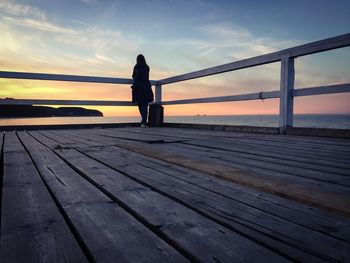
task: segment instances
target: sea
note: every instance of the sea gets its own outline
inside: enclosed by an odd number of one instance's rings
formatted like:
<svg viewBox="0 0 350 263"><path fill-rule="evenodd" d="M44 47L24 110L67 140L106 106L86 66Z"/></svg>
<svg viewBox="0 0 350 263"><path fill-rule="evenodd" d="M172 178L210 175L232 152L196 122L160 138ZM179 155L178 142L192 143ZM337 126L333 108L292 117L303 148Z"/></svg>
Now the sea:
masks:
<svg viewBox="0 0 350 263"><path fill-rule="evenodd" d="M278 127L279 119L279 115L198 115L194 116L164 116L165 122L178 123L208 124L225 125L240 125L251 126L274 127ZM0 126L27 125L40 125L75 124L87 124L110 123L134 123L140 122L140 117L49 117L47 118L0 118ZM294 127L324 128L341 129L350 129L350 114L337 115L331 114L296 114L293 119Z"/></svg>

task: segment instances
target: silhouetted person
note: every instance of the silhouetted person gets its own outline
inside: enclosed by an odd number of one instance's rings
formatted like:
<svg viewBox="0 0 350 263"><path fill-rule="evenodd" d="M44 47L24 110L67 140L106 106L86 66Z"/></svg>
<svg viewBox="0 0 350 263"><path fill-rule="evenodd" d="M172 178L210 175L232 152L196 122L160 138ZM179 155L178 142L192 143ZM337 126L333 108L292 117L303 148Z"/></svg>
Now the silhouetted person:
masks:
<svg viewBox="0 0 350 263"><path fill-rule="evenodd" d="M132 87L131 85L132 91L132 101L137 103L142 120L141 123L141 127L145 127L147 123L148 108L148 104L154 100L154 96L149 79L149 73L150 69L145 60L144 56L140 53L137 57L137 62L134 67L132 77L134 81Z"/></svg>

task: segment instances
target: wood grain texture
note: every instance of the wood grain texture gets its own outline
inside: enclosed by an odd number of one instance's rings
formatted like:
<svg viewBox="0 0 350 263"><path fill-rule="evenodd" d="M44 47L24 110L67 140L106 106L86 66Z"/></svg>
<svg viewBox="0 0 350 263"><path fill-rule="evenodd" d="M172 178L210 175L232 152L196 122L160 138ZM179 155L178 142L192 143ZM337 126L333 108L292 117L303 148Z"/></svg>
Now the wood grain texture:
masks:
<svg viewBox="0 0 350 263"><path fill-rule="evenodd" d="M144 183L185 203L194 209L198 209L202 212L231 227L255 238L266 245L282 251L287 255L293 255L294 260L309 261L330 260L334 259L345 260L349 246L347 238L350 233L349 229L340 224L335 231L335 224L330 223L316 224L312 221L304 222L301 215L298 223L292 222L289 218L297 212L288 209L281 215L282 210L275 206L275 216L263 209L253 208L254 200L249 204L242 200L236 200L233 193L230 197L223 197L221 187L217 187L215 191L209 191L203 187L197 187L198 182L191 181L184 182L184 174L177 173L179 168L174 165L158 162L151 158L146 158L141 155L112 147L84 148L82 152ZM60 153L70 162L86 173L90 173L85 163L91 163L81 153L80 157L75 151L62 149ZM94 162L92 166L104 170L98 163ZM103 137L89 137L95 140L103 140ZM103 187L108 187L111 183L102 182ZM329 247L338 247L333 252L329 251ZM189 172L188 177L194 178L193 172ZM120 193L114 185L111 190ZM80 132L79 137L82 141L84 137ZM325 231L328 226L330 231Z"/></svg>
<svg viewBox="0 0 350 263"><path fill-rule="evenodd" d="M88 262L80 247L71 232L63 217L60 213L29 157L14 132L6 133L4 149L4 173L1 223L1 251L0 262Z"/></svg>
<svg viewBox="0 0 350 263"><path fill-rule="evenodd" d="M143 261L172 261L173 253L181 260L212 262L250 261L255 262L288 260L306 262L348 262L350 247L350 219L313 206L338 210L348 194L349 165L347 161L350 144L347 140L255 134L202 130L165 128L112 128L108 129L53 130L22 132L18 133L69 226L90 260L111 262L118 255L123 261L138 260L144 254L150 256ZM140 240L133 247L132 240ZM333 201L335 206L327 207ZM312 206L301 203L306 202Z"/></svg>
<svg viewBox="0 0 350 263"><path fill-rule="evenodd" d="M230 155L226 153L212 157L210 153L181 148L178 144L154 144L144 147L142 143L118 140L118 145L124 148L151 156L155 158L163 160L210 174L220 178L247 185L253 186L258 189L281 195L290 198L336 211L341 213L348 214L350 209L346 196L349 196L349 191L347 187L328 183L324 181L314 180L303 175L300 176L290 175L291 172L294 173L294 167L290 168L281 166L282 171L275 171L268 166L276 166L275 162L265 163L262 162L260 167L249 165L249 160L243 160L244 164L237 162L234 157L228 160L224 160ZM103 143L105 139L97 137L93 140ZM97 133L103 135L105 131L99 129ZM88 136L92 140L93 135L90 131ZM341 177L341 180L346 181L347 177ZM316 171L315 176L319 173Z"/></svg>
<svg viewBox="0 0 350 263"><path fill-rule="evenodd" d="M175 243L190 254L197 260L205 262L214 259L223 262L228 262L232 260L239 262L244 260L253 261L264 259L279 260L283 261L283 258L246 238L241 236L198 214L191 209L185 207L176 201L161 194L115 171L72 149L61 149L55 151L63 158L72 165L78 169L97 185L108 191L117 201L121 202L149 224ZM128 163L124 163L134 171L136 178L143 168L141 166L135 167ZM99 147L94 150L99 151ZM145 169L146 173L150 169ZM91 152L87 150L84 152Z"/></svg>
<svg viewBox="0 0 350 263"><path fill-rule="evenodd" d="M31 155L46 183L51 190L74 227L81 237L94 260L101 262L112 262L117 259L126 262L134 261L145 262L183 262L187 260L171 246L170 246L109 198L74 171L53 152L41 144L24 132L19 132L19 136L29 150Z"/></svg>

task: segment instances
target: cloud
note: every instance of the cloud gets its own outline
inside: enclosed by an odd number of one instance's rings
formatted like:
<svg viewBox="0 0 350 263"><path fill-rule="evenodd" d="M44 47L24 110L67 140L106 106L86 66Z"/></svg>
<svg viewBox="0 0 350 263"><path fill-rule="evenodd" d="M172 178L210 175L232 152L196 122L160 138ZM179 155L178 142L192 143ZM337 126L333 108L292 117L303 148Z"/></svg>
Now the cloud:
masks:
<svg viewBox="0 0 350 263"><path fill-rule="evenodd" d="M90 5L97 4L98 2L98 0L80 0L82 3Z"/></svg>
<svg viewBox="0 0 350 263"><path fill-rule="evenodd" d="M23 18L3 17L2 20L3 23L11 24L17 26L25 27L34 29L53 33L75 33L76 31L70 28L69 28L55 24L45 20L39 19Z"/></svg>
<svg viewBox="0 0 350 263"><path fill-rule="evenodd" d="M38 8L28 5L23 5L12 2L5 0L0 1L0 6L1 10L8 14L20 16L30 16L40 18L45 20L46 16L45 12L44 12Z"/></svg>
<svg viewBox="0 0 350 263"><path fill-rule="evenodd" d="M24 71L89 75L114 75L119 74L118 77L129 77L129 72L133 62L128 56L134 56L139 47L144 41L141 37L125 34L120 31L90 25L83 23L72 23L76 26L67 26L68 23L56 16L54 21L41 10L35 7L20 5L13 3L1 2L1 7L4 7L4 15L0 17L0 23L1 39L0 44L1 70L17 70Z"/></svg>

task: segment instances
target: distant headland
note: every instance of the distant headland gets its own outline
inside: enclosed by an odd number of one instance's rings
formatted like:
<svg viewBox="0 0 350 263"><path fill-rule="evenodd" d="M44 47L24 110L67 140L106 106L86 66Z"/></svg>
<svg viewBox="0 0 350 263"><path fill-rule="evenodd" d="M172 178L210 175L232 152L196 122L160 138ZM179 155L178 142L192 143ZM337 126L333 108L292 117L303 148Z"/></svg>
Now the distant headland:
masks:
<svg viewBox="0 0 350 263"><path fill-rule="evenodd" d="M103 116L103 113L97 110L86 109L81 107L60 107L56 108L45 106L21 105L0 105L0 118L11 118L34 117L71 117L94 116Z"/></svg>

